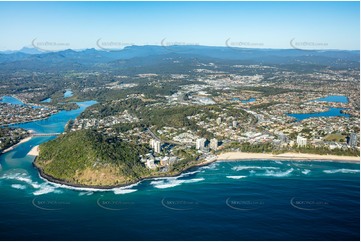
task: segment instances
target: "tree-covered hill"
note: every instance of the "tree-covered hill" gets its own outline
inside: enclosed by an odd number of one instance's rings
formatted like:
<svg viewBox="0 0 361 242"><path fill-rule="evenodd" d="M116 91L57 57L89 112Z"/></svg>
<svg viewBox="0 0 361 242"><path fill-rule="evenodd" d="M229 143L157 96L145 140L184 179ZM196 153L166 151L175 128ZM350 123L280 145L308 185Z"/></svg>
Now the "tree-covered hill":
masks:
<svg viewBox="0 0 361 242"><path fill-rule="evenodd" d="M114 186L127 184L139 180L141 177L149 175L147 170L139 160L139 155L144 151L144 147L123 141L115 137L110 137L94 130L83 130L61 135L56 139L40 145L40 153L35 163L38 168L42 170L44 174L67 183L74 184L92 186Z"/></svg>

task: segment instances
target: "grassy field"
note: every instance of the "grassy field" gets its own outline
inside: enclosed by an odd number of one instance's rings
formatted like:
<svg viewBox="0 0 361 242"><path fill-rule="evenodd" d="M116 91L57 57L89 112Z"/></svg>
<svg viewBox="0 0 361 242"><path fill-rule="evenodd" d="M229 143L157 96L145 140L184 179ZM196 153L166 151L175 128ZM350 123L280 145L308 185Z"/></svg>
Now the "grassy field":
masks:
<svg viewBox="0 0 361 242"><path fill-rule="evenodd" d="M346 142L346 136L341 134L330 134L326 136L325 139L327 141L345 142Z"/></svg>

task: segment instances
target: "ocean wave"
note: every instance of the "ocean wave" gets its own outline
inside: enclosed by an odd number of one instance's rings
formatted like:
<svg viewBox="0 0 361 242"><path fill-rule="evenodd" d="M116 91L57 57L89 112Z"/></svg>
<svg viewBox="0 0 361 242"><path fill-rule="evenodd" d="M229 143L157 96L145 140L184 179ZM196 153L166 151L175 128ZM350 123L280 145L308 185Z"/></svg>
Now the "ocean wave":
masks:
<svg viewBox="0 0 361 242"><path fill-rule="evenodd" d="M17 184L12 184L11 187L17 189L23 190L27 188L26 187L25 185Z"/></svg>
<svg viewBox="0 0 361 242"><path fill-rule="evenodd" d="M359 173L360 171L361 170L353 169L348 169L342 168L344 169L327 170L324 170L323 172L328 174L341 173Z"/></svg>
<svg viewBox="0 0 361 242"><path fill-rule="evenodd" d="M200 171L202 170L197 170L195 171L183 173L177 176L171 177L157 177L149 179L150 180L178 180L176 179L192 175L198 173L202 172Z"/></svg>
<svg viewBox="0 0 361 242"><path fill-rule="evenodd" d="M64 192L60 190L48 183L44 183L39 185L39 189L34 192L33 191L33 195L37 195L36 196L45 194L49 193L53 193L60 194Z"/></svg>
<svg viewBox="0 0 361 242"><path fill-rule="evenodd" d="M85 196L83 195L89 196L94 194L94 192L89 191L87 192L81 192L80 191L79 196Z"/></svg>
<svg viewBox="0 0 361 242"><path fill-rule="evenodd" d="M266 170L266 172L262 174L257 174L257 173L254 175L261 176L265 176L269 177L267 176L276 177L286 177L290 175L294 170L292 167L291 169L290 169L286 171L279 171L275 172L274 170Z"/></svg>
<svg viewBox="0 0 361 242"><path fill-rule="evenodd" d="M138 190L136 189L129 189L132 188L138 185L141 182L138 182L127 186L117 188L113 188L112 190L114 193L115 194L125 194L135 192Z"/></svg>
<svg viewBox="0 0 361 242"><path fill-rule="evenodd" d="M306 169L300 172L304 174L306 175L312 171L307 169Z"/></svg>
<svg viewBox="0 0 361 242"><path fill-rule="evenodd" d="M18 181L23 182L29 185L35 189L37 190L32 193L35 195L41 195L46 194L51 192L58 193L62 193L62 191L58 190L55 189L55 187L46 182L41 184L40 184L37 182L32 181L31 177L26 173L25 172L15 173L7 174L2 177L2 179L14 180Z"/></svg>
<svg viewBox="0 0 361 242"><path fill-rule="evenodd" d="M34 193L32 194L36 196L45 194L50 193L55 191L55 188L51 186L44 184L46 185L41 186L41 188L40 189L35 191L36 192L32 192Z"/></svg>
<svg viewBox="0 0 361 242"><path fill-rule="evenodd" d="M273 161L277 164L284 164L280 161Z"/></svg>
<svg viewBox="0 0 361 242"><path fill-rule="evenodd" d="M220 164L215 162L213 163L209 164L211 165L204 166L199 168L200 171L204 172L206 170L217 170L219 165Z"/></svg>
<svg viewBox="0 0 361 242"><path fill-rule="evenodd" d="M130 189L116 188L117 189L113 189L114 194L125 194L132 193L137 191L137 189Z"/></svg>
<svg viewBox="0 0 361 242"><path fill-rule="evenodd" d="M270 167L254 166L236 166L231 169L237 171L246 170L251 170L249 169L253 170L255 169L258 170L278 170L281 168L275 167Z"/></svg>
<svg viewBox="0 0 361 242"><path fill-rule="evenodd" d="M227 178L234 179L240 179L248 177L246 176L226 176Z"/></svg>
<svg viewBox="0 0 361 242"><path fill-rule="evenodd" d="M162 180L152 181L150 184L154 186L155 188L162 189L169 188L173 187L178 186L184 183L193 183L197 182L202 181L205 179L203 178L193 178L195 179L183 180L168 179Z"/></svg>
<svg viewBox="0 0 361 242"><path fill-rule="evenodd" d="M30 177L25 173L13 173L9 174L6 174L0 178L3 178L1 179L14 180L26 183L30 185L34 188L39 188L40 186L37 182L33 182Z"/></svg>
<svg viewBox="0 0 361 242"><path fill-rule="evenodd" d="M121 190L127 190L127 188L130 188L138 185L140 182L135 183L127 186L116 188L100 189L102 188L94 188L76 187L72 186L63 184L54 183L49 181L48 183L52 184L54 187L66 189L71 190L80 191L84 191L79 193L79 196L87 195L88 196L92 195L95 192L108 192L113 191L115 195L116 194L122 194L129 193L131 192L126 192L122 193Z"/></svg>

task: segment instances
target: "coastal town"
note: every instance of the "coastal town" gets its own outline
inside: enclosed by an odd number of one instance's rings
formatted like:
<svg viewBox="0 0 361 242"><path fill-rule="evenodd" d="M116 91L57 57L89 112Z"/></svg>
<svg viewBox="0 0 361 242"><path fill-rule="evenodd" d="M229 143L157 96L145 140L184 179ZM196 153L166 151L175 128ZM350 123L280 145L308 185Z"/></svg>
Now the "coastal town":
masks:
<svg viewBox="0 0 361 242"><path fill-rule="evenodd" d="M5 103L0 100L0 126L5 125L9 125L21 123L30 122L47 118L59 111L55 108L47 107L33 106L30 104L26 105L21 102L15 104L11 103Z"/></svg>
<svg viewBox="0 0 361 242"><path fill-rule="evenodd" d="M267 95L259 91L241 91L227 90L213 95L209 93L209 85L193 85L183 86L181 90L171 96L166 96L167 103L153 101L145 104L148 109L156 107L163 109L178 107L195 107L200 110L196 114L184 116L188 121L192 123L192 127L183 126L179 127L175 126L165 118L160 117L156 124L145 129L140 127L144 118L137 116L137 112L132 107L113 113L109 116L94 118L100 109L90 109L85 117L80 117L68 124L68 132L86 129L95 129L109 136L116 136L124 140L146 145L150 151L141 156L141 161L148 168L154 170L168 171L170 165L185 158L180 154L185 152L186 156L194 159L207 161L216 159L216 155L226 151L263 152L277 153L288 152L297 152L321 154L357 155L359 151L359 115L357 94L358 90L351 90L343 95L335 92L335 88L328 86L327 91L321 92L299 91L296 86L277 94ZM223 77L212 76L207 83L215 83L212 88L220 88L230 80ZM134 124L134 128L123 132L116 131L112 126L125 123ZM260 76L252 78L246 77L237 82L236 86L255 82L259 83ZM129 95L125 100L145 100L144 95ZM121 101L112 101L109 105L122 106ZM212 110L202 110L206 107L217 107ZM270 85L263 84L262 87L275 88ZM324 78L330 78L327 74ZM157 76L150 74L146 76ZM342 81L351 81L347 79Z"/></svg>
<svg viewBox="0 0 361 242"><path fill-rule="evenodd" d="M124 99L114 100L103 103L103 109L107 106L120 111L112 111L105 114L98 108L87 109L85 113L74 120L69 120L64 132L73 132L85 129L95 129L108 136L114 136L128 142L135 142L148 147L148 152L141 155L139 160L149 169L167 172L174 163L186 159L190 159L207 161L215 160L218 155L226 151L259 152L277 153L294 152L324 154L355 155L359 154L359 90L350 88L357 80L354 72L346 76L344 72L330 71L308 75L297 75L305 81L295 82L296 73L275 73L273 79L287 79L281 82L265 82L263 74L247 75L231 75L203 69L195 69L197 81L204 83L184 85L171 95L164 95L164 100L147 98L147 94L137 93L127 95ZM44 119L58 112L58 108L43 102L37 106L1 103L1 126ZM169 117L159 116L156 122L144 129L143 123L145 118L133 106L123 107L124 102L141 102L145 110L159 109L170 110ZM193 114L183 116L191 126L172 125L172 121L179 122L173 116L172 110L179 108L186 110L191 107L194 109ZM152 73L138 75L138 78L149 80L147 86L161 86L171 82L170 80L160 81L160 75ZM233 66L245 70L251 68L262 72L275 69L269 66ZM186 81L189 75L171 75L171 81ZM138 84L128 83L120 88L124 90L135 88ZM121 131L114 127L130 124L134 127ZM106 88L119 90L118 83L106 85ZM309 90L316 80L322 85L317 89ZM329 83L329 79L337 79L337 84ZM82 93L99 89L83 89ZM205 66L217 68L212 62ZM345 92L339 91L340 85ZM282 84L282 90L276 87ZM14 135L9 138L17 140Z"/></svg>
<svg viewBox="0 0 361 242"><path fill-rule="evenodd" d="M28 140L30 136L29 132L23 129L19 128L13 128L7 127L5 128L0 128L0 156L1 154L1 153L5 153L10 150L11 150L13 146L20 143L21 141L25 142L24 141Z"/></svg>

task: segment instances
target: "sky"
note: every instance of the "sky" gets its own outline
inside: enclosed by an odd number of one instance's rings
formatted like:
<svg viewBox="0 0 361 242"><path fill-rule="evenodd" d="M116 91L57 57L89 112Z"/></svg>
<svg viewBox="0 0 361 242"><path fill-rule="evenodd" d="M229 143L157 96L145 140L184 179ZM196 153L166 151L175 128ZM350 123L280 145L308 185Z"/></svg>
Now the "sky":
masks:
<svg viewBox="0 0 361 242"><path fill-rule="evenodd" d="M170 45L174 44L183 45L191 44L196 45L244 47L257 48L277 48L286 49L295 48L360 50L360 2L0 2L0 50L17 50L25 46L30 47L34 46L44 50L93 48L102 49L122 48L127 45Z"/></svg>

